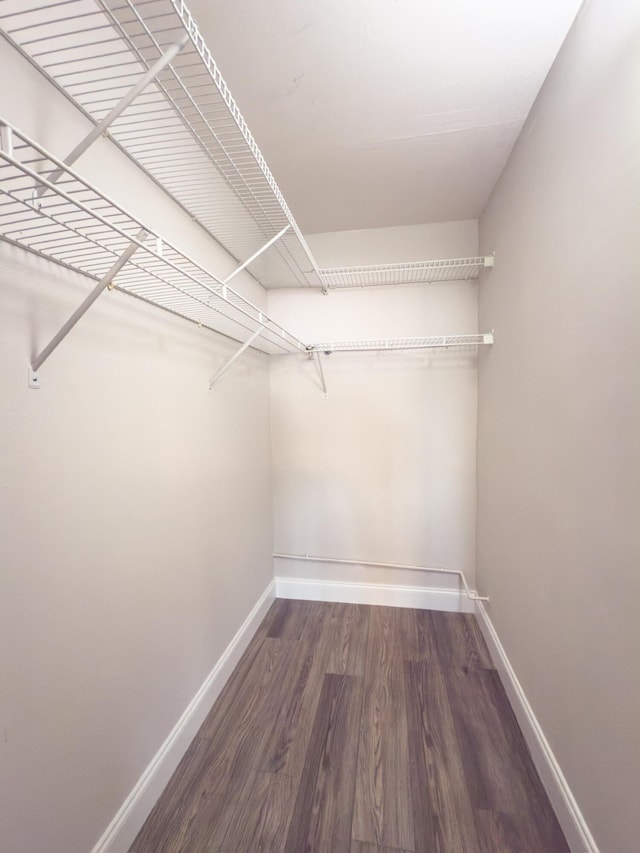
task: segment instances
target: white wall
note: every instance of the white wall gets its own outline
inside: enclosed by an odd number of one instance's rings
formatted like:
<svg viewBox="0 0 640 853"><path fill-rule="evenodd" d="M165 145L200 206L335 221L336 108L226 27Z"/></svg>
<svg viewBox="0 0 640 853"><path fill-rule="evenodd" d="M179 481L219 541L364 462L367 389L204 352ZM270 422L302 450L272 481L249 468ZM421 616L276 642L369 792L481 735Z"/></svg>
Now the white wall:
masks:
<svg viewBox="0 0 640 853"><path fill-rule="evenodd" d="M480 224L482 252L496 250L496 267L480 284L480 324L496 328L496 343L480 366L478 461L478 580L482 592L491 596L490 616L602 852L629 853L638 849L640 830L637 796L640 785L640 679L638 675L640 574L640 260L638 236L640 232L640 125L637 107L640 97L640 6L632 0L590 0L583 8L540 95Z"/></svg>
<svg viewBox="0 0 640 853"><path fill-rule="evenodd" d="M316 366L304 356L271 360L274 509L274 539L277 552L462 568L473 581L475 546L475 468L476 354L452 350L446 352L333 354L322 359L329 397L322 394ZM331 340L475 332L477 324L476 283L470 282L321 293L282 290L269 292L270 314L309 343ZM310 236L310 247L322 266L475 255L477 251L476 222ZM276 564L277 575L451 586L450 578L441 585L439 576L420 577L414 573L395 574L363 568L349 569L283 561Z"/></svg>
<svg viewBox="0 0 640 853"><path fill-rule="evenodd" d="M116 292L104 294L40 371L41 390L27 389L28 359L45 344L93 285L90 281L8 245L0 243L0 715L3 723L0 744L0 848L11 853L87 853L98 839L272 578L269 389L267 357L249 352L209 394L208 378L238 345ZM227 272L235 263L120 154L103 139L79 166L161 232L193 252L214 272ZM0 113L64 155L86 131L86 121L0 38L0 68L3 81ZM238 285L266 305L263 290L247 277Z"/></svg>

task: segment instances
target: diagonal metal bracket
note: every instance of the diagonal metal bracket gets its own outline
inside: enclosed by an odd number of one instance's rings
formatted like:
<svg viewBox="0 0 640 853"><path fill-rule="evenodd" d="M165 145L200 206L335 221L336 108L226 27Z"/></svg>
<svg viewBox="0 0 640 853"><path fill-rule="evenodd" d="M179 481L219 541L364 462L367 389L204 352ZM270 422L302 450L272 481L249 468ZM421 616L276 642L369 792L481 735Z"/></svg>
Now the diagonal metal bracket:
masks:
<svg viewBox="0 0 640 853"><path fill-rule="evenodd" d="M189 36L187 32L180 40L172 45L112 109L72 151L63 161L65 165L71 166L108 128L133 101L158 75L175 57L189 40ZM53 171L47 179L50 183L55 184L63 173L64 169L60 168ZM46 185L40 184L35 190L35 198L41 197L47 190Z"/></svg>
<svg viewBox="0 0 640 853"><path fill-rule="evenodd" d="M0 147L4 153L11 157L13 156L13 135L12 128L4 124L0 124Z"/></svg>
<svg viewBox="0 0 640 853"><path fill-rule="evenodd" d="M95 287L44 349L32 360L29 376L29 385L33 388L39 387L37 372L42 365L78 322L105 289L111 289L112 283L115 276L129 260L147 236L146 229L141 229L133 240Z"/></svg>
<svg viewBox="0 0 640 853"><path fill-rule="evenodd" d="M262 254L276 242L292 227L289 223L277 234L252 255L229 274L223 281L223 285L225 285Z"/></svg>
<svg viewBox="0 0 640 853"><path fill-rule="evenodd" d="M264 329L260 326L251 336L239 349L234 355L229 358L210 380L209 385L209 390L211 390L213 386L218 380L258 337L263 333Z"/></svg>
<svg viewBox="0 0 640 853"><path fill-rule="evenodd" d="M227 283L231 280L276 242L290 229L291 225L289 223L277 234L246 260L232 271L226 278L222 280L222 292L223 298L227 299L226 288ZM262 324L240 348L217 372L210 380L209 385L209 391L213 386L218 380L245 351L265 330ZM262 314L259 314L259 322L262 322Z"/></svg>
<svg viewBox="0 0 640 853"><path fill-rule="evenodd" d="M314 352L315 356L319 374L321 384L324 395L326 398L328 395L324 373L321 361L321 357L319 351L317 350Z"/></svg>

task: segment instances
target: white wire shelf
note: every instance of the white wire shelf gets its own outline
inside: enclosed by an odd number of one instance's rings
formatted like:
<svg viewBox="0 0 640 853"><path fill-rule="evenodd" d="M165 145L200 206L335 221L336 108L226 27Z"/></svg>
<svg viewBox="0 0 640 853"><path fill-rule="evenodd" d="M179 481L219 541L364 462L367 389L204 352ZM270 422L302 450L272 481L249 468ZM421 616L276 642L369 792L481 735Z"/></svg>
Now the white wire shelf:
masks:
<svg viewBox="0 0 640 853"><path fill-rule="evenodd" d="M454 259L435 260L394 264L328 268L320 268L319 275L325 289L342 289L374 286L440 282L473 279L477 278L483 268L494 266L494 256Z"/></svg>
<svg viewBox="0 0 640 853"><path fill-rule="evenodd" d="M171 46L186 41L174 58L109 127L108 135L227 249L239 261L249 257L287 225L291 227L275 246L255 260L248 269L265 286L322 286L317 268L305 241L263 157L185 4L179 0L68 0L43 3L26 0L4 0L0 5L0 31L97 125Z"/></svg>
<svg viewBox="0 0 640 853"><path fill-rule="evenodd" d="M458 335L381 339L354 341L337 341L317 343L309 347L313 351L327 354L335 352L389 351L396 350L414 350L435 348L466 347L493 344L494 340L493 332L480 334Z"/></svg>
<svg viewBox="0 0 640 853"><path fill-rule="evenodd" d="M492 256L352 267L336 267L319 269L191 14L182 0L56 0L42 4L32 0L2 0L0 7L0 32L57 86L94 124L99 125L166 52L177 48L171 59L111 123L105 133L239 261L252 256L287 225L290 229L268 250L251 262L247 268L264 287L311 286L327 290L474 279L483 267L494 265Z"/></svg>
<svg viewBox="0 0 640 853"><path fill-rule="evenodd" d="M252 335L257 335L250 345L267 354L294 353L309 348L249 301L123 209L42 147L0 118L2 145L0 149L0 237L98 280L102 279L122 256L135 247L135 251L117 273L114 282L117 289L243 343ZM61 169L60 178L54 184L45 177Z"/></svg>

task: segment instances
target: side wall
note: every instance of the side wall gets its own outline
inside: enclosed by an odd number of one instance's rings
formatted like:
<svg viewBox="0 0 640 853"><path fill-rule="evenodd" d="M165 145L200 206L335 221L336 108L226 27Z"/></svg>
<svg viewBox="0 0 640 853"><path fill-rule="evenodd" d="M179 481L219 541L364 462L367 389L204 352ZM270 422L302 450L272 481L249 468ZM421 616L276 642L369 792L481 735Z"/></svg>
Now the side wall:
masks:
<svg viewBox="0 0 640 853"><path fill-rule="evenodd" d="M450 567L464 570L473 582L475 544L476 352L452 351L377 353L337 353L321 357L329 396L324 397L316 364L305 357L272 360L271 368L274 499L274 539L277 552ZM371 288L328 293L275 291L269 293L270 314L281 322L293 324L303 340L313 342L475 332L477 323L477 295L474 281L443 284ZM476 255L478 230L475 221L437 225L315 235L308 241L321 266ZM277 576L454 587L450 577L410 573L277 561Z"/></svg>
<svg viewBox="0 0 640 853"><path fill-rule="evenodd" d="M640 787L640 681L638 674L640 575L640 258L640 126L637 108L640 96L640 7L631 0L590 0L584 6L544 86L480 224L481 251L496 251L496 267L480 284L480 325L496 329L496 344L480 365L478 456L478 581L481 592L492 596L488 612L565 776L603 853L630 853L637 848L640 831L636 794Z"/></svg>
<svg viewBox="0 0 640 853"><path fill-rule="evenodd" d="M115 292L103 295L40 371L41 390L27 388L27 365L89 291L92 282L0 242L0 714L3 728L0 743L0 849L17 853L85 853L93 847L272 579L269 382L267 358L251 352L209 393L207 380L237 344ZM226 273L235 263L105 140L101 140L77 167L165 235L194 254L214 272ZM86 121L0 38L0 76L13 84L2 88L0 113L62 156L87 130ZM267 305L263 290L246 277L241 285L250 297Z"/></svg>

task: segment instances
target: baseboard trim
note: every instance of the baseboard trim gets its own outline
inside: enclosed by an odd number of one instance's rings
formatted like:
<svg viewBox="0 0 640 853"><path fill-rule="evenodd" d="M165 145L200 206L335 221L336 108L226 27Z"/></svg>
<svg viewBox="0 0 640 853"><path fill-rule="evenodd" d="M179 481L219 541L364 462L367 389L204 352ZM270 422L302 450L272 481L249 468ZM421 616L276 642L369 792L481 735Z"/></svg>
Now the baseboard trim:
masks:
<svg viewBox="0 0 640 853"><path fill-rule="evenodd" d="M197 732L214 702L239 661L275 597L275 584L272 580L203 683L111 822L93 849L91 853L127 853L136 836Z"/></svg>
<svg viewBox="0 0 640 853"><path fill-rule="evenodd" d="M476 611L479 625L512 707L532 756L533 760L566 838L572 853L599 853L599 850L558 763L509 660L491 620L483 604L478 602Z"/></svg>
<svg viewBox="0 0 640 853"><path fill-rule="evenodd" d="M475 612L474 602L457 588L435 588L387 584L321 580L284 577L275 577L277 597L282 598L377 605L458 612Z"/></svg>

